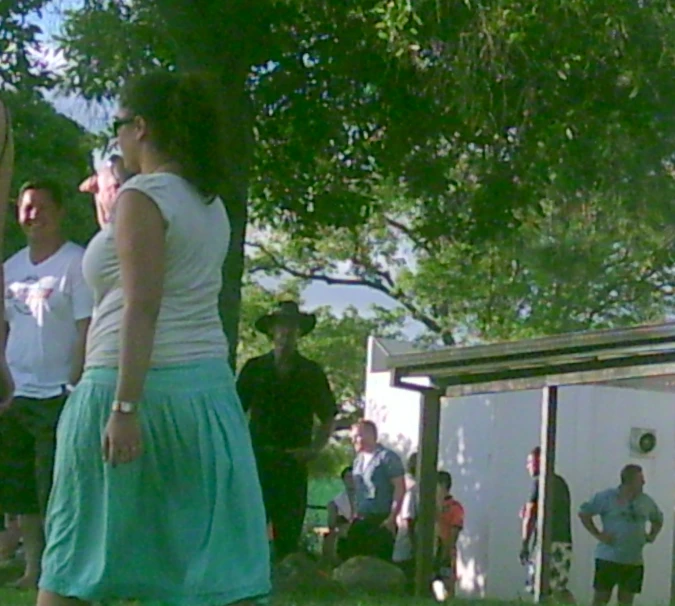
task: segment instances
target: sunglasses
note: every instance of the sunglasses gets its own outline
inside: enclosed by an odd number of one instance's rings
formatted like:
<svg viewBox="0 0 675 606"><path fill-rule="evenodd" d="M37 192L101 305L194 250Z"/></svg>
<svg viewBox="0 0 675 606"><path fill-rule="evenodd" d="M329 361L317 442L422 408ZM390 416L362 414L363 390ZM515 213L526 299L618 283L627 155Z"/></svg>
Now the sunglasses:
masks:
<svg viewBox="0 0 675 606"><path fill-rule="evenodd" d="M130 124L134 122L134 117L127 117L125 118L114 118L112 126L114 135L117 136L119 135L119 130L124 126Z"/></svg>

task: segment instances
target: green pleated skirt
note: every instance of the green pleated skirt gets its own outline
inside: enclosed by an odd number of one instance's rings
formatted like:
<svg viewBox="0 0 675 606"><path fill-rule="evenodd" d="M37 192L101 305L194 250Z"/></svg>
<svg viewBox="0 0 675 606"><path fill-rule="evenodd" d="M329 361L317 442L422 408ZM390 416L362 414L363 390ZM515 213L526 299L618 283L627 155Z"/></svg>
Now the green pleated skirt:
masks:
<svg viewBox="0 0 675 606"><path fill-rule="evenodd" d="M206 360L191 364L149 370L139 415L143 426L144 454L136 461L113 468L102 460L101 441L114 396L118 370L110 368L89 369L67 401L58 428L53 487L47 511L45 548L40 588L65 596L91 601L129 599L178 606L222 606L239 600L263 597L270 592L269 553L262 496L247 423L239 401L230 367L224 360Z"/></svg>

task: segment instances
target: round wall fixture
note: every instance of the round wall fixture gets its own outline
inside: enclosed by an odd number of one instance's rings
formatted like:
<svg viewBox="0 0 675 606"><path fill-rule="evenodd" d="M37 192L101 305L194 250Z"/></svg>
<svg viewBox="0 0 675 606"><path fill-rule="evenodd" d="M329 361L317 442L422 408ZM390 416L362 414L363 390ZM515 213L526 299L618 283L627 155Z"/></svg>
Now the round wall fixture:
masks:
<svg viewBox="0 0 675 606"><path fill-rule="evenodd" d="M656 431L651 429L637 428L633 428L631 431L631 452L636 455L641 456L648 456L652 454L656 448L657 442Z"/></svg>

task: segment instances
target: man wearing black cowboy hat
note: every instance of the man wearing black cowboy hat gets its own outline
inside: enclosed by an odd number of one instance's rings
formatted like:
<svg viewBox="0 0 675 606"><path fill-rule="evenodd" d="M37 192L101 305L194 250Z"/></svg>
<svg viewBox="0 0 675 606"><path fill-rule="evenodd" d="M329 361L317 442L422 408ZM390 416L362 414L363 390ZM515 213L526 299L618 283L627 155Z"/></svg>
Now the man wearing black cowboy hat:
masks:
<svg viewBox="0 0 675 606"><path fill-rule="evenodd" d="M247 360L238 378L237 387L245 411L250 411L250 427L268 519L273 525L275 557L279 560L297 550L307 504L308 464L324 447L331 433L337 409L335 399L323 370L317 363L306 358L297 351L297 339L312 332L316 324L316 315L301 312L294 301L283 301L275 311L258 319L254 327L274 341L274 349L267 354ZM313 433L315 416L321 426Z"/></svg>

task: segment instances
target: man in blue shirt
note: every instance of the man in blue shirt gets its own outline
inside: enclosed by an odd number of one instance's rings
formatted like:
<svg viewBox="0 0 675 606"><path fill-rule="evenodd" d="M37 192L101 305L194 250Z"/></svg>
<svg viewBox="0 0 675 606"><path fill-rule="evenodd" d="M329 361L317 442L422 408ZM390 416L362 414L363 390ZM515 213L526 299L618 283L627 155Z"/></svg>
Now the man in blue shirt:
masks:
<svg viewBox="0 0 675 606"><path fill-rule="evenodd" d="M343 560L359 555L374 556L389 562L392 558L395 536L397 531L396 520L400 510L405 492L404 467L400 457L393 451L379 444L376 425L370 421L361 421L352 427L352 440L356 453L353 465L353 473L355 493L355 517L340 555Z"/></svg>
<svg viewBox="0 0 675 606"><path fill-rule="evenodd" d="M624 467L621 473L621 483L619 487L597 493L592 499L581 506L579 516L584 527L599 541L595 554L596 558L594 582L594 605L603 605L608 603L611 598L614 588L618 586L618 602L625 606L631 606L635 595L641 592L644 578L643 548L646 544L654 542L663 526L663 514L652 498L642 492L645 482L642 467L632 464ZM594 521L595 516L599 516L602 522L602 529L598 529Z"/></svg>

